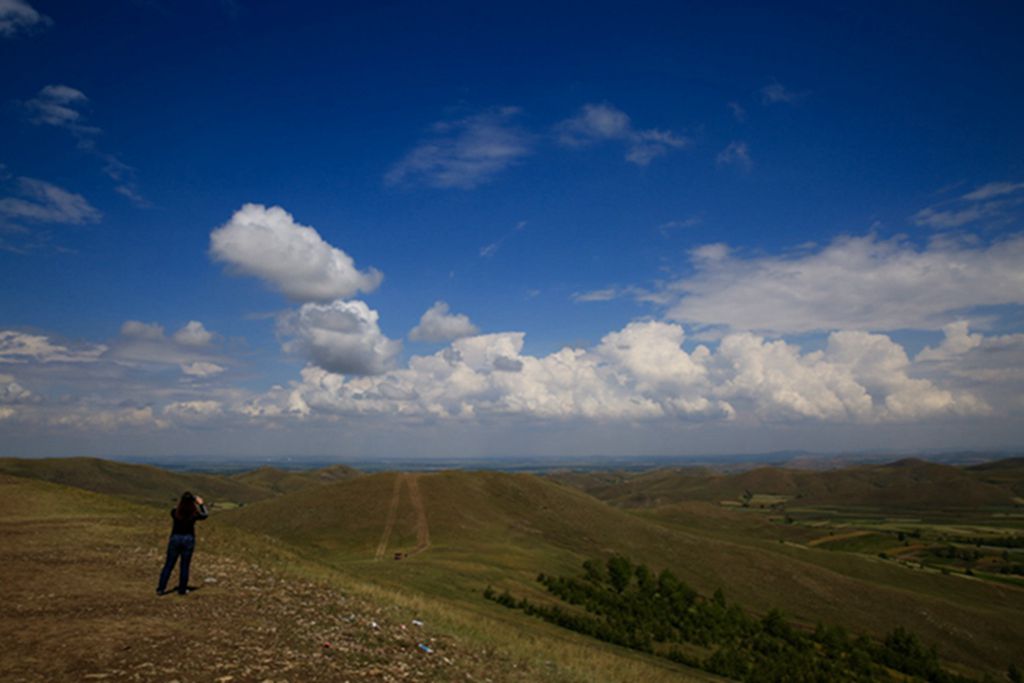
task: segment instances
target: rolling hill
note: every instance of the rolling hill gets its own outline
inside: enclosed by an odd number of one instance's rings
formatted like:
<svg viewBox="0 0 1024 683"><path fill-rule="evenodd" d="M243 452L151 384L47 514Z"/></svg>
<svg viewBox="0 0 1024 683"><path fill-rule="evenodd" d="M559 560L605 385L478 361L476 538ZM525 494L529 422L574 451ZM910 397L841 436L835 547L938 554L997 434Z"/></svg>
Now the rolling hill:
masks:
<svg viewBox="0 0 1024 683"><path fill-rule="evenodd" d="M978 668L1010 660L1019 647L1018 617L1024 608L1024 591L933 573L918 572L874 558L846 555L780 542L777 537L722 534L702 527L699 514L686 524L667 523L606 504L582 492L532 475L458 471L426 474L380 473L277 497L225 513L225 522L287 542L344 571L387 586L414 590L483 611L479 594L487 585L513 589L517 594L543 598L533 579L537 573L572 573L584 559L623 553L656 569L668 568L706 595L721 587L730 598L761 614L778 606L810 627L819 620L880 636L883 630L900 624L920 634L927 643L939 643L947 656ZM423 548L422 524L427 526L428 547ZM401 561L391 559L395 552L410 554Z"/></svg>
<svg viewBox="0 0 1024 683"><path fill-rule="evenodd" d="M147 465L131 464L100 459L83 457L36 459L0 458L0 473L46 481L116 496L135 502L149 505L172 506L184 490L190 490L204 496L209 504L220 506L243 504L275 496L272 490L243 481L217 475L193 472L174 472Z"/></svg>
<svg viewBox="0 0 1024 683"><path fill-rule="evenodd" d="M736 473L722 474L694 468L662 469L635 474L620 473L616 478L605 474L579 475L553 474L551 479L576 487L606 502L625 507L651 507L689 501L741 501L745 495L756 494L785 496L791 504L860 506L893 509L938 508L966 508L1013 505L1024 480L1024 469L1010 465L1000 467L964 468L932 463L916 459L906 459L884 465L866 465L823 471L762 467Z"/></svg>
<svg viewBox="0 0 1024 683"><path fill-rule="evenodd" d="M343 465L335 465L313 470L286 470L269 466L263 466L256 469L231 475L233 480L278 494L296 491L326 483L358 476L362 473L353 468Z"/></svg>

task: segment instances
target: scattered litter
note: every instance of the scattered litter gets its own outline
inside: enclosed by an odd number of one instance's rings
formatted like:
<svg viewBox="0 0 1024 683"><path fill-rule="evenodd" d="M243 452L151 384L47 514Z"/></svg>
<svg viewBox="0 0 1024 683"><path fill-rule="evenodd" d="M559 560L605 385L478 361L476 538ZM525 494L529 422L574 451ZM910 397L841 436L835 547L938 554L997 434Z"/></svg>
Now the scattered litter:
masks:
<svg viewBox="0 0 1024 683"><path fill-rule="evenodd" d="M371 621L370 624L373 629L377 630L380 628L379 624L375 621Z"/></svg>
<svg viewBox="0 0 1024 683"><path fill-rule="evenodd" d="M432 654L433 653L433 649L426 645L427 644L419 643L418 645L419 649L428 654Z"/></svg>
<svg viewBox="0 0 1024 683"><path fill-rule="evenodd" d="M211 584L215 584L217 583L217 579L213 577L205 577L204 579L204 583Z"/></svg>
<svg viewBox="0 0 1024 683"><path fill-rule="evenodd" d="M330 648L332 647L330 642L325 642L321 645L325 648Z"/></svg>
<svg viewBox="0 0 1024 683"><path fill-rule="evenodd" d="M424 624L424 622L422 621L417 619L413 619L411 623L416 626L421 628Z"/></svg>

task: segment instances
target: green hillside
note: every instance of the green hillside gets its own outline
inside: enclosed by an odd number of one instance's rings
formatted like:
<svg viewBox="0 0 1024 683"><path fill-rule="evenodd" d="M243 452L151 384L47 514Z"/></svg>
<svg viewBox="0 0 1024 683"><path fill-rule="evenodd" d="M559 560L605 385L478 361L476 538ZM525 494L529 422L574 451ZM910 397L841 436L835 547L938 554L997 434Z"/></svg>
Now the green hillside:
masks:
<svg viewBox="0 0 1024 683"><path fill-rule="evenodd" d="M621 473L616 477L595 473L588 475L551 475L554 480L579 488L604 501L627 507L651 507L687 501L740 501L746 496L759 495L783 496L787 501L804 505L874 506L895 509L928 508L970 508L989 505L1013 505L1024 480L1024 468L1017 466L977 468L964 468L931 463L915 459L907 459L887 465L868 465L821 471L763 467L737 473L722 474L695 468L662 469L636 474Z"/></svg>
<svg viewBox="0 0 1024 683"><path fill-rule="evenodd" d="M506 620L455 608L445 600L380 588L306 558L280 543L222 524L222 513L215 513L201 526L192 580L200 589L185 597L152 595L166 543L167 519L159 511L111 496L43 481L0 474L0 553L5 557L0 599L0 681L138 680L299 681L384 680L600 683L635 680L655 682L722 680L705 674L540 624L525 629ZM185 652L187 657L168 658L168 652Z"/></svg>
<svg viewBox="0 0 1024 683"><path fill-rule="evenodd" d="M940 644L945 655L968 666L983 668L1010 661L1021 645L1018 621L1024 607L1024 592L955 576L915 571L877 558L843 554L780 541L778 535L738 533L703 525L699 513L686 524L677 519L666 522L605 504L589 495L531 475L488 472L447 472L413 475L382 473L278 497L224 515L227 522L289 542L331 565L385 585L415 589L425 595L441 596L481 611L480 593L488 584L529 597L544 597L534 580L537 573L572 573L584 559L623 553L656 569L668 568L705 595L720 587L735 601L760 614L778 606L809 627L819 620L878 636L898 625L911 629L927 643ZM415 479L423 514L420 518L408 482ZM429 547L421 548L421 524L429 526ZM391 559L394 553L416 553L399 562Z"/></svg>
<svg viewBox="0 0 1024 683"><path fill-rule="evenodd" d="M269 466L263 466L256 469L231 475L231 479L257 488L268 490L276 494L287 493L339 480L362 475L358 470L344 465L335 465L315 470L285 470Z"/></svg>
<svg viewBox="0 0 1024 683"><path fill-rule="evenodd" d="M204 496L208 504L221 507L248 503L270 497L275 493L263 487L217 475L189 472L174 472L147 465L130 464L94 458L63 458L39 459L0 458L0 473L46 481L117 496L141 504L167 506L173 505L184 491L188 490Z"/></svg>

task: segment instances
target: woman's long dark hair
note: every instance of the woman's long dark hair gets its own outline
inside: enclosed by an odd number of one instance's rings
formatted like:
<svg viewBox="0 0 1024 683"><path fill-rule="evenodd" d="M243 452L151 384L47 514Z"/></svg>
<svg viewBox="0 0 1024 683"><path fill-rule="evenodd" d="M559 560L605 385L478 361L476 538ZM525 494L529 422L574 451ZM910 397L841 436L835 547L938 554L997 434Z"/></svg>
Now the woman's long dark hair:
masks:
<svg viewBox="0 0 1024 683"><path fill-rule="evenodd" d="M198 511L195 500L195 496L190 492L186 491L182 496L175 511L175 517L180 520L186 520L198 516Z"/></svg>

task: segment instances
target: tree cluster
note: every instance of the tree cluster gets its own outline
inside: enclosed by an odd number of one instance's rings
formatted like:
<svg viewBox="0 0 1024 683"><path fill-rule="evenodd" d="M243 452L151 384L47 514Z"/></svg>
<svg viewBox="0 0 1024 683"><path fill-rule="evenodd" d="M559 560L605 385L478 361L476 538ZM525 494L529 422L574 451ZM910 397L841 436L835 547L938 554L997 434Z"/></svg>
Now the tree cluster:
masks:
<svg viewBox="0 0 1024 683"><path fill-rule="evenodd" d="M776 609L757 619L735 604L729 604L720 588L709 598L701 595L666 569L656 574L647 567L617 555L604 562L584 561L582 575L571 577L539 575L537 579L558 602L541 604L488 588L483 596L509 608L517 609L551 623L616 645L647 652L738 680L760 683L789 681L795 683L896 680L922 680L937 683L956 683L969 680L942 670L935 648L926 648L913 633L897 627L881 642L850 634L840 626L819 626L812 633L795 627Z"/></svg>

